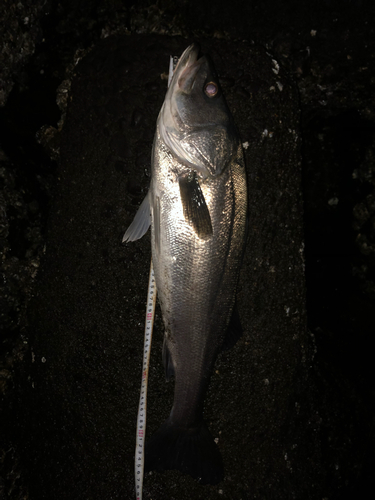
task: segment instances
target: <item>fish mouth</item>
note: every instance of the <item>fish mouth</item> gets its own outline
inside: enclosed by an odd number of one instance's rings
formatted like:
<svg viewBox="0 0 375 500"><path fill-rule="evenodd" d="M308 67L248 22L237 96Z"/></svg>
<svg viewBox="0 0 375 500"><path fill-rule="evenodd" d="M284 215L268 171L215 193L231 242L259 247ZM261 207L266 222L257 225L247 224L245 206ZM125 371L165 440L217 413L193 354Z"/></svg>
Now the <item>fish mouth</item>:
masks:
<svg viewBox="0 0 375 500"><path fill-rule="evenodd" d="M200 48L197 43L193 43L182 54L176 67L174 76L175 76L174 80L171 84L177 84L180 91L186 93L190 93L194 85L195 80L200 68L205 61L206 60L205 55L198 59L198 56Z"/></svg>

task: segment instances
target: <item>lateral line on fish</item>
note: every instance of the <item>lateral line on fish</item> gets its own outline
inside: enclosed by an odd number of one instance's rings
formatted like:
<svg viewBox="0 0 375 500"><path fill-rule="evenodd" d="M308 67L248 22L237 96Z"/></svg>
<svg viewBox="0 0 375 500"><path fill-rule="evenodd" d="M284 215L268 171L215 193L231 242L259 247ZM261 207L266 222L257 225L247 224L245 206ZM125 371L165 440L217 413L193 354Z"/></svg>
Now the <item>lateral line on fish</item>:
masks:
<svg viewBox="0 0 375 500"><path fill-rule="evenodd" d="M137 419L136 443L134 468L135 474L135 484L136 500L142 500L143 492L144 464L146 427L148 377L153 327L154 321L157 292L152 261L151 259L150 268L147 301L144 340L143 359L142 380ZM168 88L172 79L173 73L177 65L179 58L170 56L168 83Z"/></svg>

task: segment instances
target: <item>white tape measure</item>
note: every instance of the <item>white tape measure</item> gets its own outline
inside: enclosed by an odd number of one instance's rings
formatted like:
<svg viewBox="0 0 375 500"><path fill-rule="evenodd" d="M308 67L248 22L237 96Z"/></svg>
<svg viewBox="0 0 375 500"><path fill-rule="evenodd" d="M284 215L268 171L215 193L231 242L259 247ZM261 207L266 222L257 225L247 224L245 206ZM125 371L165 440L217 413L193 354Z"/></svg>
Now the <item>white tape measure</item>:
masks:
<svg viewBox="0 0 375 500"><path fill-rule="evenodd" d="M144 448L146 429L147 394L149 362L150 358L154 316L157 294L153 268L151 260L149 279L145 326L144 347L142 373L142 381L137 420L136 448L135 451L135 480L136 496L137 500L142 500L143 481L144 471Z"/></svg>

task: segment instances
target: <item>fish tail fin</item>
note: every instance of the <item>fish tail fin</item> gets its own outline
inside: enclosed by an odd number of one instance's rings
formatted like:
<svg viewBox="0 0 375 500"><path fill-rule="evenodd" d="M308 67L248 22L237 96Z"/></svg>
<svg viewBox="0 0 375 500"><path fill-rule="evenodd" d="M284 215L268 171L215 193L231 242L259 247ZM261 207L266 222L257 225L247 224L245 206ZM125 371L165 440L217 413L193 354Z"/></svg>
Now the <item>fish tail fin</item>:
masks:
<svg viewBox="0 0 375 500"><path fill-rule="evenodd" d="M151 438L146 445L145 458L145 468L146 472L153 470L159 471L175 469L188 474L197 479L202 484L216 484L222 480L224 476L222 458L218 448L209 430L204 422L194 429L187 429L179 427L173 424L169 418Z"/></svg>

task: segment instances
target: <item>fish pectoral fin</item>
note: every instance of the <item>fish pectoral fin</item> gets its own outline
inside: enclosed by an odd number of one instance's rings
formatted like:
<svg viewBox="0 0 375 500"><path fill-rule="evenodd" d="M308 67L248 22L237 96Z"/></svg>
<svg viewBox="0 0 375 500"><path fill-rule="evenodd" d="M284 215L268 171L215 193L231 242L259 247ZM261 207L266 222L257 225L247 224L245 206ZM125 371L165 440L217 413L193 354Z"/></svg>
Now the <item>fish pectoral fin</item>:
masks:
<svg viewBox="0 0 375 500"><path fill-rule="evenodd" d="M205 239L211 236L213 232L210 214L202 191L198 179L196 172L192 171L179 177L179 184L184 216L186 220L193 228L200 239Z"/></svg>
<svg viewBox="0 0 375 500"><path fill-rule="evenodd" d="M222 349L223 351L231 349L237 342L243 333L240 317L238 312L237 303L235 303L232 313L231 318L229 322L227 332L222 345Z"/></svg>
<svg viewBox="0 0 375 500"><path fill-rule="evenodd" d="M162 356L163 363L165 370L166 379L168 382L171 378L175 377L175 371L174 366L172 361L172 357L168 346L168 341L166 337L164 337Z"/></svg>
<svg viewBox="0 0 375 500"><path fill-rule="evenodd" d="M141 238L147 231L151 223L150 197L150 190L144 199L137 212L132 222L125 233L122 242L134 241Z"/></svg>

